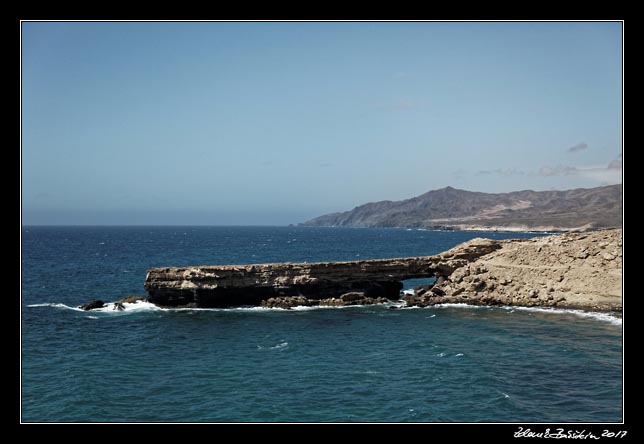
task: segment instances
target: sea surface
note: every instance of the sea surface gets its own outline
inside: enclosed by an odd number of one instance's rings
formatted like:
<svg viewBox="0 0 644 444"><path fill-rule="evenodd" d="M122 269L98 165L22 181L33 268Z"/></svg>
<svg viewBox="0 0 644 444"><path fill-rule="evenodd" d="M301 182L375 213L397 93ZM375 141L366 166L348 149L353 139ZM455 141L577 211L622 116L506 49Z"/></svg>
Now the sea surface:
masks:
<svg viewBox="0 0 644 444"><path fill-rule="evenodd" d="M470 307L458 305L394 310L388 305L338 308L266 309L256 308L163 310L146 303L128 305L126 310L79 311L74 307L96 298L110 303L127 295L145 295L142 284L150 267L286 261L324 261L433 255L474 237L506 238L535 236L516 233L290 227L22 227L21 372L22 422L616 422L622 420L622 321L618 316L566 310Z"/></svg>

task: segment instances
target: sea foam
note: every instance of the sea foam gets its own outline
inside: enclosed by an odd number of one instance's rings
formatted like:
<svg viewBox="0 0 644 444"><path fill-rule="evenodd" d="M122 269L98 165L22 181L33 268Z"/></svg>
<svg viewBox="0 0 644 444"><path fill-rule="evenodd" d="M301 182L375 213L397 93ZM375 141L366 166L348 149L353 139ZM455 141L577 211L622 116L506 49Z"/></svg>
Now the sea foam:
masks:
<svg viewBox="0 0 644 444"><path fill-rule="evenodd" d="M367 307L362 305L342 306L297 306L289 309L281 308L255 307L213 308L199 308L173 307L163 308L146 301L138 301L131 303L122 303L123 310L115 309L115 302L108 303L102 308L86 311L74 306L70 306L62 303L43 303L26 305L30 308L49 307L90 313L117 314L139 313L148 311L175 312L193 311L198 312L286 312L290 311L299 312L329 309L339 309ZM532 307L510 306L497 307L472 305L461 303L451 303L439 304L428 307L405 306L401 301L393 301L382 304L374 304L380 306L393 307L406 310L419 309L441 309L448 308L471 309L503 309L511 312L518 311L558 314L572 314L583 318L587 318L609 323L615 325L622 325L622 318L612 313L602 312L594 312L577 309L556 308L548 307Z"/></svg>
<svg viewBox="0 0 644 444"><path fill-rule="evenodd" d="M511 306L501 307L506 310L515 311L513 310L521 311L547 313L560 314L573 314L580 317L593 319L605 322L608 322L614 325L622 325L622 318L615 315L615 314L607 312L594 312L577 309L554 308L548 307L529 307Z"/></svg>

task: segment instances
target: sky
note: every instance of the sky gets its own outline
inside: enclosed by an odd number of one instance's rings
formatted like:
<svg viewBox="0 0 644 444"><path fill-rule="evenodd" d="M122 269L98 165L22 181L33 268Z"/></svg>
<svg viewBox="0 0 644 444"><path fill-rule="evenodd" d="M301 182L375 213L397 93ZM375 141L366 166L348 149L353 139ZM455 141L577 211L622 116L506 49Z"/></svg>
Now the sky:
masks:
<svg viewBox="0 0 644 444"><path fill-rule="evenodd" d="M622 23L614 22L28 22L21 23L22 66L22 224L287 225L373 201L406 199L445 186L484 192L586 188L622 182Z"/></svg>

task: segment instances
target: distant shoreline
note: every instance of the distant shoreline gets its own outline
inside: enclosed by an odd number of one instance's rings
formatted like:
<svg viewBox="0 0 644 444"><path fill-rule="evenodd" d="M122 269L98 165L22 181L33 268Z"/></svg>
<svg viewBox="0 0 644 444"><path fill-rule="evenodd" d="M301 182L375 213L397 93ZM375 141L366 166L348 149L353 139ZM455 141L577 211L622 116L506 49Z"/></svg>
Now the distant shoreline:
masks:
<svg viewBox="0 0 644 444"><path fill-rule="evenodd" d="M447 187L430 191L418 196L398 201L382 201L366 203L351 210L318 216L301 224L305 226L372 227L394 227L461 230L468 231L549 232L565 232L617 228L622 225L623 199L622 184L557 191L537 191L527 190L504 193L490 193L476 192Z"/></svg>
<svg viewBox="0 0 644 444"><path fill-rule="evenodd" d="M289 225L289 227L315 228L370 229L396 229L407 230L430 231L442 231L457 232L461 231L468 232L494 232L517 233L553 234L576 233L582 233L610 229L617 229L622 227L576 227L572 228L560 227L534 227L536 228L520 227L490 226L474 226L460 227L456 226L438 227L426 227L396 226L348 226L326 225L314 225L299 224L295 225Z"/></svg>

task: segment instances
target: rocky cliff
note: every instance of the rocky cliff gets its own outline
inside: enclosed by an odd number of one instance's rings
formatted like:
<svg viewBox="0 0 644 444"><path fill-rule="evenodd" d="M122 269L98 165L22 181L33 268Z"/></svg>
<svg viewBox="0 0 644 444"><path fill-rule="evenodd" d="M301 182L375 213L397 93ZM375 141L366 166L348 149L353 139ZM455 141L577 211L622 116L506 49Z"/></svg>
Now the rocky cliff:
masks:
<svg viewBox="0 0 644 444"><path fill-rule="evenodd" d="M321 216L304 223L309 226L391 227L403 227L437 229L480 230L492 229L522 231L566 231L622 227L622 195L621 184L587 189L578 189L562 191L522 191L495 194L465 191L449 187L432 191L416 197L400 201L384 201L366 204L349 211Z"/></svg>
<svg viewBox="0 0 644 444"><path fill-rule="evenodd" d="M415 294L404 297L409 304L423 306L446 303L464 303L478 305L541 306L603 310L622 310L622 229L616 229L542 237L524 240L499 241L500 248L475 260L447 275L440 277L432 288L416 289Z"/></svg>
<svg viewBox="0 0 644 444"><path fill-rule="evenodd" d="M349 293L362 293L365 298L376 298L399 299L403 279L433 277L437 275L448 275L479 257L501 247L498 243L484 239L475 239L435 256L338 262L302 263L286 263L156 268L148 271L144 287L148 292L150 302L163 306L225 307L247 305L260 305L270 299L290 297L303 297L310 300L336 299L341 298L355 300L355 296L343 296Z"/></svg>
<svg viewBox="0 0 644 444"><path fill-rule="evenodd" d="M399 299L403 279L437 277L435 284L416 289L414 294L402 297L409 306L427 306L446 303L463 303L477 305L541 306L603 310L622 310L622 229L614 229L525 239L498 241L476 238L435 256L339 262L305 263L287 263L157 268L148 271L145 284L151 302L161 306L222 307L250 305L287 308L297 306L370 304Z"/></svg>

